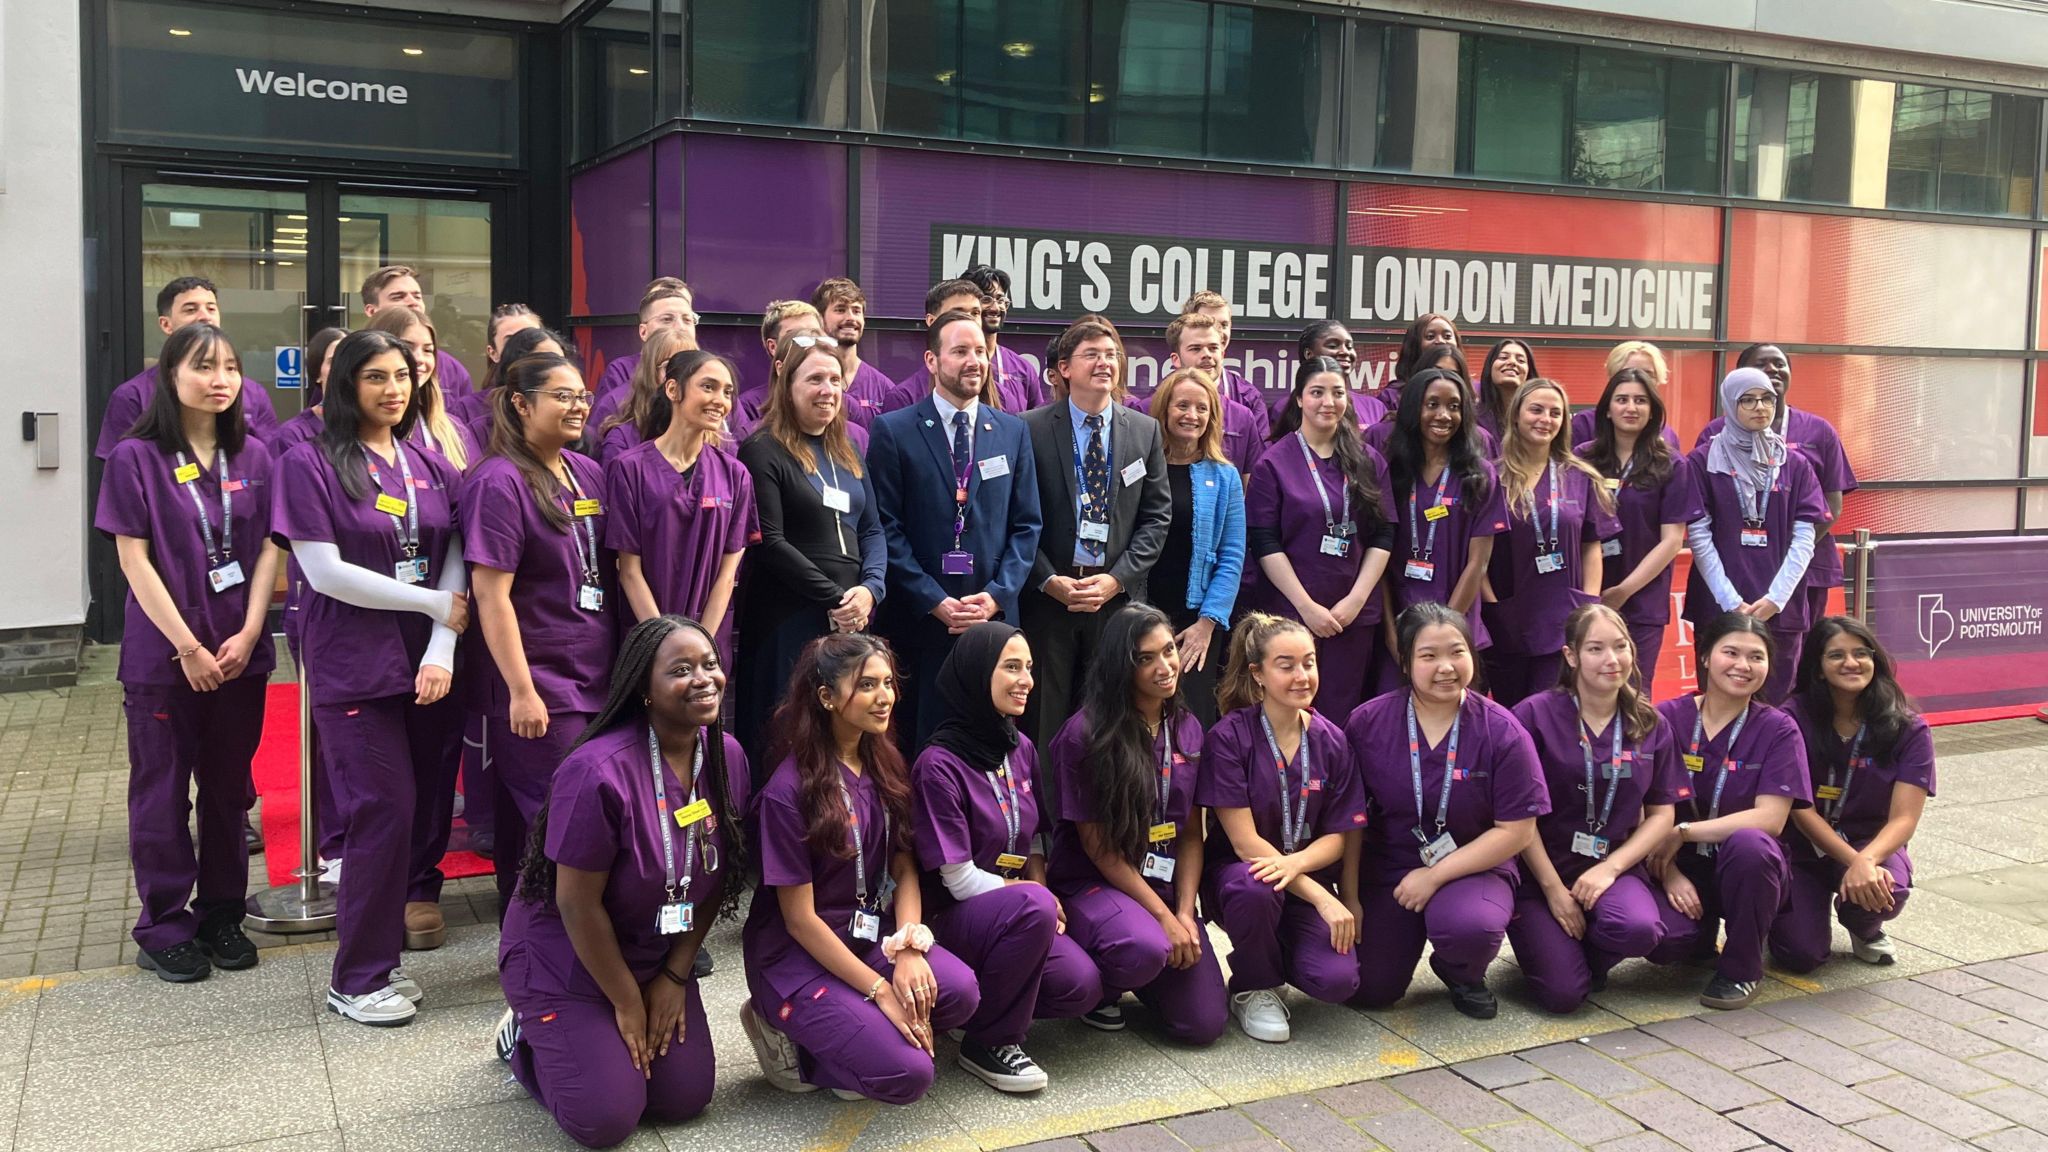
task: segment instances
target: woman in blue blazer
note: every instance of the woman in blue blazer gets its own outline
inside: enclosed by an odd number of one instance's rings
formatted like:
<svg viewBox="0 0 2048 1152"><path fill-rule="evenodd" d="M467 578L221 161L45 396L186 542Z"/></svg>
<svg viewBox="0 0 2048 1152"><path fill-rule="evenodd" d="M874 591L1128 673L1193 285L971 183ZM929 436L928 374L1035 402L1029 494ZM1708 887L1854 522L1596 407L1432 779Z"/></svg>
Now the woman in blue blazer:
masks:
<svg viewBox="0 0 2048 1152"><path fill-rule="evenodd" d="M1222 402L1212 376L1192 367L1171 373L1150 398L1150 413L1162 429L1172 501L1172 517L1165 543L1150 578L1149 596L1170 617L1181 660L1180 684L1189 707L1206 728L1218 719L1215 682L1227 648L1229 627L1243 571L1246 550L1245 497L1240 474L1223 452Z"/></svg>

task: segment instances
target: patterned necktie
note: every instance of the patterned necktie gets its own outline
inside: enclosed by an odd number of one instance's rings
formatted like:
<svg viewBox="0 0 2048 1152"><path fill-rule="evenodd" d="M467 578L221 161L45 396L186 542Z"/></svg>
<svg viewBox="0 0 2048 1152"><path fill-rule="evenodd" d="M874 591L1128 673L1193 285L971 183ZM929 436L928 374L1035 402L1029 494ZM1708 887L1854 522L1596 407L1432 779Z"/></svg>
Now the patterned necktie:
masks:
<svg viewBox="0 0 2048 1152"><path fill-rule="evenodd" d="M955 411L951 420L953 437L952 442L952 455L956 481L959 487L964 488L966 484L960 478L967 476L971 452L969 437L969 419L965 411Z"/></svg>
<svg viewBox="0 0 2048 1152"><path fill-rule="evenodd" d="M1084 512L1083 519L1104 523L1108 522L1110 488L1107 462L1103 449L1103 416L1089 415L1083 420L1088 432L1088 442L1083 457L1083 479L1088 500ZM1105 544L1095 541L1084 541L1083 546L1093 555L1100 557L1105 551Z"/></svg>

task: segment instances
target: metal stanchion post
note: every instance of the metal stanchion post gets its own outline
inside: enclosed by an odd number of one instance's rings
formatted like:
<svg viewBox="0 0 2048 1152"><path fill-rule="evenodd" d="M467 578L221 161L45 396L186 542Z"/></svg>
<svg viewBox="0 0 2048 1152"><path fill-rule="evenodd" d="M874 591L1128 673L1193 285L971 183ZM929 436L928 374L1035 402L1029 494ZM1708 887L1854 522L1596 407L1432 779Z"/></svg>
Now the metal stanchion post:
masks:
<svg viewBox="0 0 2048 1152"><path fill-rule="evenodd" d="M300 806L301 859L295 883L269 888L247 898L244 928L279 935L330 931L336 924L336 886L321 880L315 812L313 765L317 752L311 715L309 681L303 648L296 656L299 670Z"/></svg>
<svg viewBox="0 0 2048 1152"><path fill-rule="evenodd" d="M1856 567L1854 587L1855 591L1854 618L1867 626L1870 620L1869 603L1870 571L1871 559L1874 546L1871 541L1871 531L1865 527L1855 530Z"/></svg>

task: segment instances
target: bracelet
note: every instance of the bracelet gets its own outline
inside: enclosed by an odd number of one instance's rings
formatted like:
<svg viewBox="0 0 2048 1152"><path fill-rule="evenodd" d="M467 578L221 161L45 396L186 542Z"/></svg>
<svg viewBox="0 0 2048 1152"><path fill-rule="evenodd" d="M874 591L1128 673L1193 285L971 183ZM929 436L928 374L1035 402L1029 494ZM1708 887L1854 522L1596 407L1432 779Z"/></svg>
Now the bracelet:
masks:
<svg viewBox="0 0 2048 1152"><path fill-rule="evenodd" d="M678 986L687 987L688 983L687 979L677 975L664 964L658 966L659 974Z"/></svg>
<svg viewBox="0 0 2048 1152"><path fill-rule="evenodd" d="M887 982L885 978L877 976L876 980L867 993L864 998L867 1001L873 1002L883 989L887 986Z"/></svg>
<svg viewBox="0 0 2048 1152"><path fill-rule="evenodd" d="M196 654L202 649L202 645L196 644L186 649L180 650L176 650L172 659L172 663L180 663L184 660Z"/></svg>

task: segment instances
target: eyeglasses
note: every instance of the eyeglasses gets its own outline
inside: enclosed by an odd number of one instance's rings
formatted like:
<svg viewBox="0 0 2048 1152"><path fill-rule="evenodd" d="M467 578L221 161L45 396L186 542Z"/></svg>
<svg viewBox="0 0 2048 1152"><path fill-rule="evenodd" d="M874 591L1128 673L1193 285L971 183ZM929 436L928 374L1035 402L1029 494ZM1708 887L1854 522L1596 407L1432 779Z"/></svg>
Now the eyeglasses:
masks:
<svg viewBox="0 0 2048 1152"><path fill-rule="evenodd" d="M1737 402L1737 408L1761 409L1774 407L1777 401L1775 395L1767 394L1749 394L1741 397Z"/></svg>
<svg viewBox="0 0 2048 1152"><path fill-rule="evenodd" d="M797 347L805 349L820 347L836 349L840 346L836 339L824 335L802 334L798 334L788 337L789 341Z"/></svg>
<svg viewBox="0 0 2048 1152"><path fill-rule="evenodd" d="M573 391L566 389L557 389L551 390L533 389L526 392L530 396L547 396L566 407L580 407L589 408L594 404L595 396L589 390Z"/></svg>
<svg viewBox="0 0 2048 1152"><path fill-rule="evenodd" d="M1115 350L1105 350L1091 349L1074 354L1072 359L1084 364L1092 364L1102 362L1114 362L1119 358Z"/></svg>
<svg viewBox="0 0 2048 1152"><path fill-rule="evenodd" d="M1851 661L1858 663L1870 662L1875 656L1871 649L1861 647L1847 650L1833 650L1825 653L1825 660L1830 663L1840 663Z"/></svg>

